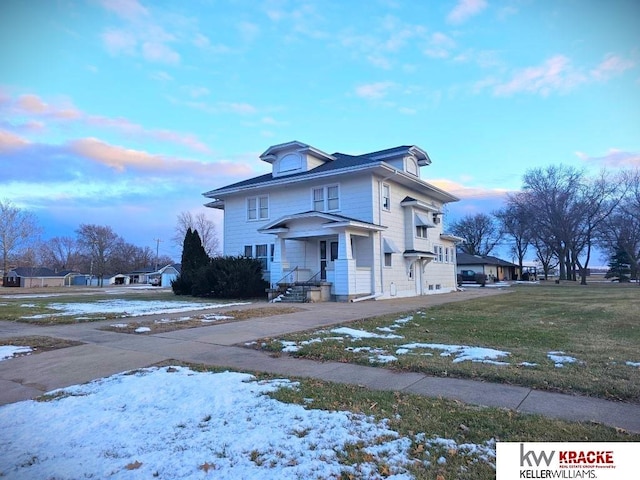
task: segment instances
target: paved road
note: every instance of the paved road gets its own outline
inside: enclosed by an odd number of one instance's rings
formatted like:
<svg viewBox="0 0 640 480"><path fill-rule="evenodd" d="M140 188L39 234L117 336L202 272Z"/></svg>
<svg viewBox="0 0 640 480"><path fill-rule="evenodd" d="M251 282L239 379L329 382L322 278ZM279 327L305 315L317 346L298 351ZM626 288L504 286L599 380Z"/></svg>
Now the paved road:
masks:
<svg viewBox="0 0 640 480"><path fill-rule="evenodd" d="M444 303L503 293L494 289L470 289L462 292L407 299L345 303L302 304L300 312L150 335L134 335L98 330L110 321L68 325L42 326L0 321L0 337L42 335L81 341L83 345L26 356L0 362L0 405L33 398L51 390L89 381L124 371L149 366L163 361L176 360L255 372L264 372L287 376L311 377L334 382L358 384L374 390L390 390L459 400L466 403L506 408L517 411L576 421L596 422L640 433L640 405L533 390L529 388L460 379L434 377L418 373L401 373L379 368L332 362L317 362L286 356L273 357L263 352L241 346L256 339L333 325L367 317L415 310ZM261 306L277 308L277 305L266 304ZM135 318L143 322L145 317Z"/></svg>

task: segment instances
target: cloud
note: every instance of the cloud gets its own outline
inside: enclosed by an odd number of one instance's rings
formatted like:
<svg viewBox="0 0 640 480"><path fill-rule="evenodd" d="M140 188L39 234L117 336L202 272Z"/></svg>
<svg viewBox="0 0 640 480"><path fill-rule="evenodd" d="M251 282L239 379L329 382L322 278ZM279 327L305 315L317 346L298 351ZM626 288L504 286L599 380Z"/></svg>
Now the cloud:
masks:
<svg viewBox="0 0 640 480"><path fill-rule="evenodd" d="M430 36L429 43L424 53L431 58L446 58L450 56L451 51L456 45L455 41L446 35L440 32L435 32Z"/></svg>
<svg viewBox="0 0 640 480"><path fill-rule="evenodd" d="M619 75L635 66L637 64L633 61L611 53L610 53L605 56L605 58L598 66L591 70L591 75L595 80L605 81L611 78L611 77Z"/></svg>
<svg viewBox="0 0 640 480"><path fill-rule="evenodd" d="M136 0L100 0L100 4L106 9L114 13L120 17L129 20L133 20L148 15L148 10Z"/></svg>
<svg viewBox="0 0 640 480"><path fill-rule="evenodd" d="M473 90L477 93L487 88L492 88L495 96L509 96L521 93L536 94L545 97L553 93L566 93L580 86L598 81L603 82L622 74L636 66L636 62L614 54L607 54L603 60L595 67L590 70L585 68L575 67L570 59L563 55L556 55L545 60L541 65L522 68L511 73L511 78L506 81L498 78L494 75L475 82ZM505 69L498 60L496 66L502 66L501 70ZM492 59L490 55L487 59L490 63Z"/></svg>
<svg viewBox="0 0 640 480"><path fill-rule="evenodd" d="M30 142L24 139L19 136L12 133L4 130L0 130L0 153L20 149L27 146Z"/></svg>
<svg viewBox="0 0 640 480"><path fill-rule="evenodd" d="M619 149L611 148L605 155L597 157L593 157L579 151L575 153L582 161L590 165L607 167L612 168L640 168L640 152L632 152L624 151Z"/></svg>
<svg viewBox="0 0 640 480"><path fill-rule="evenodd" d="M134 34L120 29L109 29L101 34L102 40L109 54L114 55L126 54L129 55L134 55L137 47L137 39Z"/></svg>
<svg viewBox="0 0 640 480"><path fill-rule="evenodd" d="M429 183L454 195L462 199L487 199L502 198L511 191L505 189L494 189L479 187L466 186L457 182L445 179L434 179L429 181Z"/></svg>
<svg viewBox="0 0 640 480"><path fill-rule="evenodd" d="M145 42L142 46L142 51L143 57L149 61L174 65L179 63L181 58L177 52L163 43L157 42Z"/></svg>
<svg viewBox="0 0 640 480"><path fill-rule="evenodd" d="M588 81L588 77L577 70L572 65L570 59L562 55L556 55L546 60L541 66L530 67L517 71L508 82L496 84L493 89L495 95L500 96L509 96L518 93L525 93L538 94L543 96L547 96L553 92L568 92L579 85Z"/></svg>
<svg viewBox="0 0 640 480"><path fill-rule="evenodd" d="M67 145L71 152L106 166L119 173L123 173L129 171L146 172L159 175L173 174L177 173L199 177L211 178L218 176L237 175L249 171L245 166L226 163L209 163L156 154L109 144L99 139L90 137L71 141Z"/></svg>
<svg viewBox="0 0 640 480"><path fill-rule="evenodd" d="M479 14L487 7L487 2L484 0L460 0L447 16L447 22L454 24L460 24L465 22L470 18Z"/></svg>
<svg viewBox="0 0 640 480"><path fill-rule="evenodd" d="M386 81L388 82L379 82L367 84L363 84L356 87L355 94L359 97L369 99L380 99L386 96L389 89L393 87L395 83Z"/></svg>
<svg viewBox="0 0 640 480"><path fill-rule="evenodd" d="M237 27L238 31L245 42L251 42L257 38L260 33L260 29L258 25L253 23L244 21L238 24Z"/></svg>
<svg viewBox="0 0 640 480"><path fill-rule="evenodd" d="M124 55L137 57L141 57L150 62L172 65L180 64L181 55L167 44L176 41L176 35L169 32L155 21L159 16L150 14L147 9L134 0L104 0L100 3L104 8L115 13L126 23L118 28L111 27L104 30L101 35L101 39L108 53L114 56ZM178 29L179 22L175 18L169 31L174 32Z"/></svg>
<svg viewBox="0 0 640 480"><path fill-rule="evenodd" d="M361 58L365 59L373 66L387 70L392 68L393 62L398 56L398 52L406 48L412 48L421 43L427 36L427 28L419 24L411 24L401 20L394 16L388 15L381 20L377 27L365 34L355 33L351 30L333 33L332 37L336 40L341 48L347 48Z"/></svg>
<svg viewBox="0 0 640 480"><path fill-rule="evenodd" d="M210 90L206 87L190 85L186 85L182 87L181 86L181 90L187 93L190 97L195 98L206 96L210 95Z"/></svg>
<svg viewBox="0 0 640 480"><path fill-rule="evenodd" d="M44 102L39 96L32 94L20 95L15 103L15 110L22 112L24 114L40 116L63 120L77 120L82 116L80 111L76 109L73 105L51 105Z"/></svg>
<svg viewBox="0 0 640 480"><path fill-rule="evenodd" d="M257 113L257 108L251 104L238 102L219 102L217 105L220 110L227 111L238 114L244 115L248 115Z"/></svg>
<svg viewBox="0 0 640 480"><path fill-rule="evenodd" d="M15 99L8 97L0 105L0 113L4 113L6 117L22 118L27 117L24 123L20 126L23 130L32 131L42 130L46 126L41 119L57 122L71 122L82 123L105 129L114 130L129 137L148 138L183 146L195 151L203 153L210 153L211 149L194 135L161 129L148 129L125 118L117 117L115 118L89 114L81 111L68 101L64 101L60 104L49 104L36 94L24 94ZM204 94L203 87L197 87L200 94Z"/></svg>

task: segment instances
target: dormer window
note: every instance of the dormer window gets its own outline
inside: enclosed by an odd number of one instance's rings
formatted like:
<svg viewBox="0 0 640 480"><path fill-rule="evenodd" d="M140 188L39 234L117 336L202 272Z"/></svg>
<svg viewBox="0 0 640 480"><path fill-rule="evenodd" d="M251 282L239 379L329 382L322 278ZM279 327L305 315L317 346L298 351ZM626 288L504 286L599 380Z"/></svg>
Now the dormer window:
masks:
<svg viewBox="0 0 640 480"><path fill-rule="evenodd" d="M301 168L301 159L299 155L291 153L293 154L288 154L283 157L279 160L279 172L283 173L298 170Z"/></svg>
<svg viewBox="0 0 640 480"><path fill-rule="evenodd" d="M413 175L418 176L418 165L416 161L413 157L410 157L406 159L406 169L407 173L409 173Z"/></svg>

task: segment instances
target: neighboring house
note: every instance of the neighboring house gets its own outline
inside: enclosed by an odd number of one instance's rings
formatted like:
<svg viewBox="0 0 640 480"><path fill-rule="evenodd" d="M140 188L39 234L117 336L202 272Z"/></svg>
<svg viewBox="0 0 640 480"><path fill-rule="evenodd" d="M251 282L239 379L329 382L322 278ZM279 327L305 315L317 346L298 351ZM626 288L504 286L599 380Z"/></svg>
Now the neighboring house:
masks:
<svg viewBox="0 0 640 480"><path fill-rule="evenodd" d="M457 273L461 273L464 271L472 270L476 273L486 274L489 281L514 280L518 278L518 265L512 263L493 256L480 256L472 255L465 253L457 252Z"/></svg>
<svg viewBox="0 0 640 480"><path fill-rule="evenodd" d="M448 292L456 289L455 244L462 239L443 233L442 218L445 204L457 201L456 197L422 180L420 168L432 163L425 151L415 146L403 146L361 155L329 154L300 142L294 141L269 147L259 158L273 166L270 173L206 192L204 196L212 200L205 206L224 210L224 254L255 257L262 261L271 285L308 281L330 285L332 299L341 301L368 296L379 298L401 297Z"/></svg>
<svg viewBox="0 0 640 480"><path fill-rule="evenodd" d="M73 284L73 277L77 275L77 272L67 270L58 272L48 268L40 267L20 267L10 270L3 280L4 287L20 287L24 288L41 287L45 287L68 286Z"/></svg>
<svg viewBox="0 0 640 480"><path fill-rule="evenodd" d="M146 284L150 283L151 277L155 270L154 268L148 267L150 268L145 268L134 271L129 274L129 284Z"/></svg>
<svg viewBox="0 0 640 480"><path fill-rule="evenodd" d="M156 286L165 287L171 287L171 282L176 279L179 274L181 270L181 264L169 264L155 272L151 273L149 276L149 283Z"/></svg>

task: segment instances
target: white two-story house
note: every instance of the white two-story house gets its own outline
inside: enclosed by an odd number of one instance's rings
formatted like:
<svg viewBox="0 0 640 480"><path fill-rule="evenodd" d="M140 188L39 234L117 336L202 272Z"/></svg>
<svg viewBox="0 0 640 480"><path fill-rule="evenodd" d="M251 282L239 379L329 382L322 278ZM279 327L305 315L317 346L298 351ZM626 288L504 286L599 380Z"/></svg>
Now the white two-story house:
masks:
<svg viewBox="0 0 640 480"><path fill-rule="evenodd" d="M203 195L211 200L206 206L224 210L224 255L247 255L261 259L271 285L309 281L330 284L331 298L341 301L362 297L381 298L404 297L449 292L456 289L456 242L462 239L443 233L443 206L459 199L422 180L420 169L432 163L426 152L415 146L402 146L361 155L329 154L304 143L295 141L269 147L259 158L273 166L271 173L208 191Z"/></svg>

